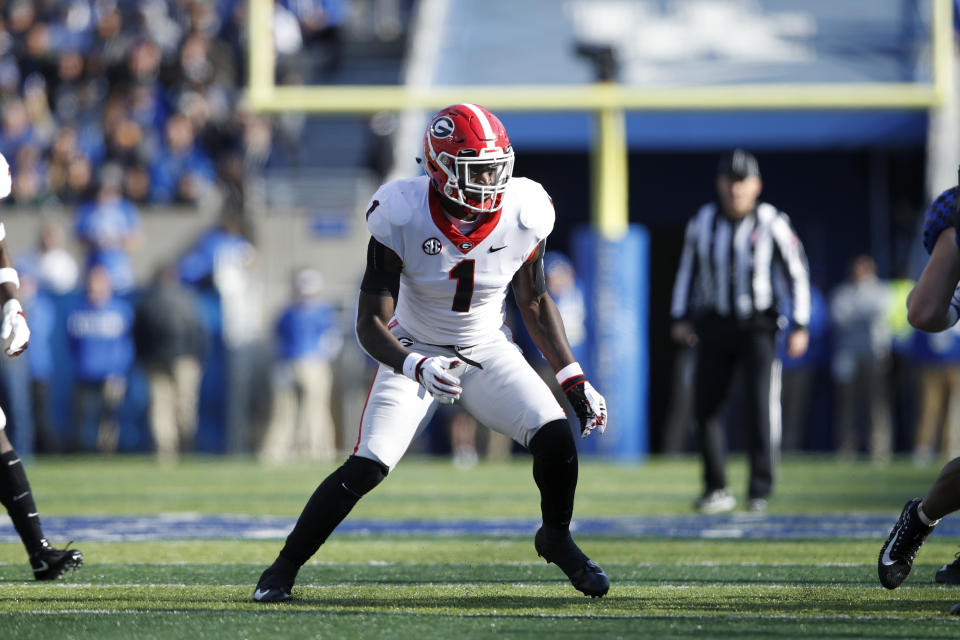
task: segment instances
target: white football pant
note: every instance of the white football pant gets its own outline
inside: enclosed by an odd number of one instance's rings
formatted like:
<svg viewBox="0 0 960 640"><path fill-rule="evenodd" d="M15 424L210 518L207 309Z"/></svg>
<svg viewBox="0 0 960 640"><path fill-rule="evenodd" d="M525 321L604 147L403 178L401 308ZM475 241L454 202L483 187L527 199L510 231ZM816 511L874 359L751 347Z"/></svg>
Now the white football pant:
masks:
<svg viewBox="0 0 960 640"><path fill-rule="evenodd" d="M458 404L484 425L526 446L540 427L555 420L566 420L565 414L547 385L526 361L520 350L507 336L505 327L500 340L461 350L460 355L481 364L483 369L467 364L454 370L453 374L460 377L463 391ZM388 366L380 364L361 418L361 428L354 454L378 461L392 470L413 441L428 424L437 406L434 398L419 384ZM402 327L396 326L391 332L411 349L426 356L459 356L451 349L418 343L404 333Z"/></svg>

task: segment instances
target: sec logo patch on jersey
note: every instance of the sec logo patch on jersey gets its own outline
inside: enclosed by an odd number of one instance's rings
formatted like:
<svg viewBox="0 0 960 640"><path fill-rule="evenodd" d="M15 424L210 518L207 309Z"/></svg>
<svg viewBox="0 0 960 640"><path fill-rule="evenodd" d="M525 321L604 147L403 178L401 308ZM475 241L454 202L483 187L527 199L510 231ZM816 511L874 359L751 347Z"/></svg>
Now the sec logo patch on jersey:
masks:
<svg viewBox="0 0 960 640"><path fill-rule="evenodd" d="M442 245L439 239L432 237L423 242L422 247L424 253L428 255L436 255L440 253L442 249Z"/></svg>

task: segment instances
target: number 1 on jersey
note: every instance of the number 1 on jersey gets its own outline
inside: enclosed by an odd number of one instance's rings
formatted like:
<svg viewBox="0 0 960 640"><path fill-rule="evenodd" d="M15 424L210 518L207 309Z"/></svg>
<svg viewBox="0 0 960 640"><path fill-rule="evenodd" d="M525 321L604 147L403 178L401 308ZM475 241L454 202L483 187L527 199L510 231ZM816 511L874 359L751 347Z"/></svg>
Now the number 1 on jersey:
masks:
<svg viewBox="0 0 960 640"><path fill-rule="evenodd" d="M468 312L470 309L474 285L475 260L471 259L464 259L449 271L449 279L453 280L457 280L457 285L452 306L452 310L458 312Z"/></svg>

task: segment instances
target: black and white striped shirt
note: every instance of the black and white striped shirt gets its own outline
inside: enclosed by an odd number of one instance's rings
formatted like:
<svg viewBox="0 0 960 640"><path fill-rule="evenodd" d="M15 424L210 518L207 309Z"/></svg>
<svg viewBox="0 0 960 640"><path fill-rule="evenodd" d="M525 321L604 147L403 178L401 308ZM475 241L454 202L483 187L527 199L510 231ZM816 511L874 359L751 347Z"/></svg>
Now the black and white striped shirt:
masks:
<svg viewBox="0 0 960 640"><path fill-rule="evenodd" d="M803 248L786 215L770 204L761 202L750 214L739 220L732 220L720 213L715 203L705 204L687 224L684 246L674 286L671 313L674 319L691 318L700 312L711 311L721 316L747 319L776 312L777 299L774 280L777 269L781 268L791 286L793 323L799 327L807 327L810 317L810 290L807 264Z"/></svg>

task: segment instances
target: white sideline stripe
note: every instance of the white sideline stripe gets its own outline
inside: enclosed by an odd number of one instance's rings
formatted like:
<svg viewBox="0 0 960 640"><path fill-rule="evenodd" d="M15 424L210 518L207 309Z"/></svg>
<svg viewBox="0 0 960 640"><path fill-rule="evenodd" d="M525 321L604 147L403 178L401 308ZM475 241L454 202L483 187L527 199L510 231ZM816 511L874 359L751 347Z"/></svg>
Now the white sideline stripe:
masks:
<svg viewBox="0 0 960 640"><path fill-rule="evenodd" d="M781 568L796 567L828 568L854 568L875 566L874 562L853 563L837 562L814 563L784 562L759 563L755 562L731 562L704 561L700 562L649 562L605 563L611 566L628 565L632 567L773 567ZM409 566L432 567L466 567L473 568L479 566L491 567L500 566L543 566L543 561L507 561L478 564L474 562L436 562L432 563L412 562L388 562L378 561L356 562L310 561L303 566L342 567L405 567ZM225 567L234 566L264 566L264 562L199 562L177 561L143 563L135 562L97 561L96 564L111 566L179 566L212 565ZM0 568L22 566L24 562L0 562ZM79 583L59 584L47 584L42 586L69 586Z"/></svg>
<svg viewBox="0 0 960 640"><path fill-rule="evenodd" d="M942 615L916 617L864 615L805 616L793 615L738 614L717 616L722 620L793 620L807 622L847 620L870 621L921 621L934 620L948 622ZM139 616L145 613L174 615L206 613L215 610L208 608L192 609L148 610L70 609L48 611L0 612L0 616L28 614L42 616L74 615L79 614L90 615L134 615ZM590 619L629 620L639 619L646 620L705 620L705 615L664 614L608 615L591 613ZM414 617L422 618L432 616L447 618L490 618L490 613L466 613L452 614L440 612L407 611L376 611L369 614L379 616ZM577 613L532 613L519 616L524 618L563 619L582 619L585 615ZM311 612L297 610L298 615L309 613L316 615L353 615L353 610L335 611L319 609ZM246 613L246 609L237 609L232 613ZM291 605L280 605L285 608Z"/></svg>
<svg viewBox="0 0 960 640"><path fill-rule="evenodd" d="M71 583L48 585L25 583L22 588L34 590L45 589L71 590L95 588L99 589L110 588L116 589L139 588L186 588L221 589L252 588L251 583L237 584L216 584L202 583L188 584L166 583L118 583ZM649 592L694 590L707 586L715 590L719 588L725 591L742 591L745 587L741 584L732 584L718 581L714 582L700 580L693 584L662 584L650 586L629 585ZM419 589L426 586L452 589L461 587L481 588L492 584L488 582L455 582L431 581L400 585L392 584L391 588ZM314 590L318 591L356 589L362 587L353 581L322 584L297 584L295 588L299 590ZM749 587L776 591L809 590L809 584L751 583ZM555 583L567 584L567 580L562 576L556 576L547 583L515 581L509 584L514 587L537 590L544 589ZM880 591L880 585L856 587L842 583L831 583L822 586L829 587L859 589L866 591Z"/></svg>

